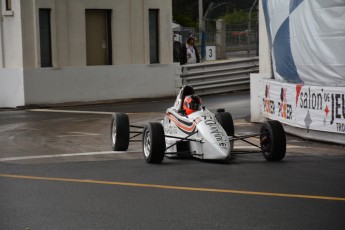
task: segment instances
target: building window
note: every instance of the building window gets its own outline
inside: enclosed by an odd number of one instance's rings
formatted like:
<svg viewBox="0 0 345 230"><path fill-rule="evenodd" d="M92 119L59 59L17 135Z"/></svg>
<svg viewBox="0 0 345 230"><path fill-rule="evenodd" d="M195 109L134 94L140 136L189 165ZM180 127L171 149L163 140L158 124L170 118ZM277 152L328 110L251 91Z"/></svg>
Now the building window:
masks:
<svg viewBox="0 0 345 230"><path fill-rule="evenodd" d="M11 11L12 9L12 0L5 0L6 10L7 11Z"/></svg>
<svg viewBox="0 0 345 230"><path fill-rule="evenodd" d="M40 51L41 63L41 67L52 67L52 56L51 35L51 9L39 9L39 22L40 42Z"/></svg>
<svg viewBox="0 0 345 230"><path fill-rule="evenodd" d="M150 47L150 63L159 63L159 10L155 9L149 9L149 37Z"/></svg>

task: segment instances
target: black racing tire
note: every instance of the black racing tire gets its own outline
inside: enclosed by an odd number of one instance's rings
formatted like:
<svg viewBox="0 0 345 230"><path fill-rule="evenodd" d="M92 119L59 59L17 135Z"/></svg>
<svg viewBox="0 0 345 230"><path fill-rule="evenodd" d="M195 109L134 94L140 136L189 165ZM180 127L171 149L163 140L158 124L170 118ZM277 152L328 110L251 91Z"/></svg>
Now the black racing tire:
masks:
<svg viewBox="0 0 345 230"><path fill-rule="evenodd" d="M282 125L279 121L272 120L266 122L262 124L260 131L260 144L262 151L263 155L267 161L280 161L285 157L286 149L286 137L284 129Z"/></svg>
<svg viewBox="0 0 345 230"><path fill-rule="evenodd" d="M123 113L114 113L112 117L111 127L110 131L111 137L111 141L112 149L115 151L125 151L128 149L129 143L129 137L130 133L129 120L128 115Z"/></svg>
<svg viewBox="0 0 345 230"><path fill-rule="evenodd" d="M151 122L145 125L143 132L143 139L142 144L143 154L146 161L148 163L158 164L162 162L164 158L166 146L165 141L165 136L163 126L159 123Z"/></svg>
<svg viewBox="0 0 345 230"><path fill-rule="evenodd" d="M230 113L228 112L221 112L216 115L217 120L226 132L228 136L233 136L234 134L234 124L233 119Z"/></svg>
<svg viewBox="0 0 345 230"><path fill-rule="evenodd" d="M216 117L218 121L223 128L229 137L230 136L234 136L235 131L234 130L234 124L233 119L230 113L228 112L220 112L216 114ZM235 149L234 148L234 141L230 141L231 145L231 150Z"/></svg>

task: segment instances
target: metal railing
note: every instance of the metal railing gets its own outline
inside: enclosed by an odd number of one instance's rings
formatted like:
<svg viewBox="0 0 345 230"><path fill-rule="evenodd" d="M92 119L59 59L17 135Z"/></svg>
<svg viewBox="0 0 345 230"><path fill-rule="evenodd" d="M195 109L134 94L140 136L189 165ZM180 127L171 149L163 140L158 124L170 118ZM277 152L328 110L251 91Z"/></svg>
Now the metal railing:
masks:
<svg viewBox="0 0 345 230"><path fill-rule="evenodd" d="M181 66L181 70L182 72L179 79L177 79L176 86L176 91L183 85L188 85L192 86L197 94L200 95L223 93L250 89L250 73L257 73L259 70L258 61L258 57L254 57L250 58L247 58L235 60L208 62Z"/></svg>

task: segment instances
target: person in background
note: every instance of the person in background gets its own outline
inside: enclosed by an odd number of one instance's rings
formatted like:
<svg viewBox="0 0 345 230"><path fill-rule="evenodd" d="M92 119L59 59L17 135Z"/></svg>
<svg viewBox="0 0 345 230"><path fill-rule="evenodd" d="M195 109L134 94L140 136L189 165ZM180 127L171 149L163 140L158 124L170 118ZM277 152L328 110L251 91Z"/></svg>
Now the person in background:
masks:
<svg viewBox="0 0 345 230"><path fill-rule="evenodd" d="M193 37L189 37L186 43L181 46L180 55L180 65L189 64L199 63L200 61L200 57L198 51L194 45L194 39Z"/></svg>
<svg viewBox="0 0 345 230"><path fill-rule="evenodd" d="M174 34L173 41L173 61L175 62L179 62L180 60L180 56L181 44L178 40L178 35Z"/></svg>

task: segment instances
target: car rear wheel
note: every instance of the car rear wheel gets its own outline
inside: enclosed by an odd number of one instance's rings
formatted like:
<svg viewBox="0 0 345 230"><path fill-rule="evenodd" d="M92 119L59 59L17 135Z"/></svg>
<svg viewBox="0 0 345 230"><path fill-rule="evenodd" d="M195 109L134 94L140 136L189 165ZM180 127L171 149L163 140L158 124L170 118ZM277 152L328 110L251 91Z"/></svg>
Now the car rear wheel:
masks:
<svg viewBox="0 0 345 230"><path fill-rule="evenodd" d="M223 128L229 137L230 136L234 136L235 131L234 130L234 124L233 119L230 113L228 112L220 112L216 114L216 117L218 121ZM231 150L233 150L234 146L234 141L230 141L231 145Z"/></svg>
<svg viewBox="0 0 345 230"><path fill-rule="evenodd" d="M216 117L218 121L226 132L228 136L233 136L234 134L234 126L233 119L230 113L228 112L221 112L217 114Z"/></svg>
<svg viewBox="0 0 345 230"><path fill-rule="evenodd" d="M280 161L285 157L286 149L286 138L284 129L282 125L279 121L272 120L266 122L262 124L260 131L260 144L262 151L263 155L267 161Z"/></svg>
<svg viewBox="0 0 345 230"><path fill-rule="evenodd" d="M147 124L144 128L143 135L143 141L142 143L143 147L143 151L144 157L147 163L160 163L163 161L165 152L166 145L165 142L165 136L164 132L163 127L160 123L154 123L152 122Z"/></svg>
<svg viewBox="0 0 345 230"><path fill-rule="evenodd" d="M128 149L129 141L129 132L130 134L129 127L129 119L127 114L121 113L116 113L112 115L111 130L111 141L112 149L115 151L125 151Z"/></svg>

